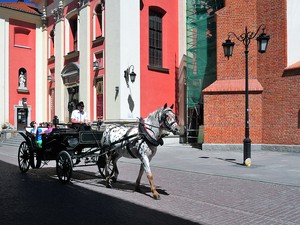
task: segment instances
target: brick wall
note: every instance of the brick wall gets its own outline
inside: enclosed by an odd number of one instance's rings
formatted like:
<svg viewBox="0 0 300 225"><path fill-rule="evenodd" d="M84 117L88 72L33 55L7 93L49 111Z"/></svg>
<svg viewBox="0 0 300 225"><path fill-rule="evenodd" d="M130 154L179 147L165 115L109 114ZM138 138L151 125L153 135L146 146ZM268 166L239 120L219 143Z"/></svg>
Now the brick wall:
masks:
<svg viewBox="0 0 300 225"><path fill-rule="evenodd" d="M281 0L271 1L269 0L265 1L259 0L261 4L257 6L257 19L259 23L265 23L269 32L272 36L268 48L268 54L264 55L259 55L258 60L262 62L258 66L258 77L265 90L263 93L263 142L269 144L300 144L300 129L298 129L298 115L300 107L300 91L299 87L300 77L296 70L299 65L291 69L286 68L287 62L287 42L286 1Z"/></svg>
<svg viewBox="0 0 300 225"><path fill-rule="evenodd" d="M245 136L245 90L243 87L245 80L245 46L232 35L230 39L235 42L233 55L229 60L224 57L222 44L228 37L228 32L233 31L236 35L240 35L245 32L245 25L250 32L255 32L261 23L266 25L266 33L271 36L267 51L263 54L258 53L256 39L252 40L249 49L249 78L256 84L249 84L249 103L250 137L252 143L273 144L300 144L300 132L298 119L300 104L299 95L300 90L298 85L300 80L299 72L299 68L285 69L287 60L286 29L286 1L280 0L259 0L255 1L247 0L225 0L225 7L216 13L217 33L217 81L203 91L204 97L204 143L220 143L224 144L241 143ZM256 87L262 86L257 90Z"/></svg>

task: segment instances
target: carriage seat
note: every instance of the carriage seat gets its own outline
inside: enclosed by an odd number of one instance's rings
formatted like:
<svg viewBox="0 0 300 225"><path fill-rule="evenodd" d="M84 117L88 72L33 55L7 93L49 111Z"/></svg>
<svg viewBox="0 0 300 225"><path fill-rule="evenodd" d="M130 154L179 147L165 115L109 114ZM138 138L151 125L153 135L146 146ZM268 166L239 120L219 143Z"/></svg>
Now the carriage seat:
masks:
<svg viewBox="0 0 300 225"><path fill-rule="evenodd" d="M29 138L31 141L31 145L36 147L39 148L37 144L35 135L30 132L32 128L33 127L26 127L25 130L26 134ZM44 131L48 128L42 127L38 127L38 129L42 129L42 131ZM42 142L43 140L43 134L42 136Z"/></svg>

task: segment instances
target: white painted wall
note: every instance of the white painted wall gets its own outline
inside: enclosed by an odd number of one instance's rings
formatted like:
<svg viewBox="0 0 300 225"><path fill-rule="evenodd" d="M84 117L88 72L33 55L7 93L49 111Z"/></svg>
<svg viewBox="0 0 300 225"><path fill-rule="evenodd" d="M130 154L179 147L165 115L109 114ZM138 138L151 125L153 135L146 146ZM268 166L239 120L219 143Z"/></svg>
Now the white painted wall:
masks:
<svg viewBox="0 0 300 225"><path fill-rule="evenodd" d="M0 117L0 124L4 123L5 122L9 122L9 22L7 17L3 16L3 13L0 12L2 15L0 19L0 69L0 102L0 106L1 110Z"/></svg>
<svg viewBox="0 0 300 225"><path fill-rule="evenodd" d="M186 53L186 0L178 0L178 24L179 28L178 30L179 50L179 62L181 62L183 55L187 54Z"/></svg>
<svg viewBox="0 0 300 225"><path fill-rule="evenodd" d="M300 1L298 0L287 0L287 61L288 65L286 66L289 66L299 61L300 61L300 44L299 40L300 32L299 26L300 28Z"/></svg>
<svg viewBox="0 0 300 225"><path fill-rule="evenodd" d="M105 100L106 104L105 107L106 115L106 119L113 119L120 118L120 97L115 98L115 86L120 86L120 78L119 74L121 70L120 67L120 24L120 9L121 5L120 1L116 0L111 0L106 2L105 7L105 22L106 26L105 45L105 71L106 75L105 84Z"/></svg>
<svg viewBox="0 0 300 225"><path fill-rule="evenodd" d="M140 116L140 38L140 0L134 0L122 1L116 0L106 1L105 8L105 54L106 86L105 90L106 104L106 119L111 120L136 120L136 117ZM135 83L129 83L129 89L127 86L124 77L124 72L130 65L134 65L134 71L137 75ZM128 101L129 94L132 98L134 103L134 108L132 112L130 111ZM119 86L119 93L116 97L115 87Z"/></svg>

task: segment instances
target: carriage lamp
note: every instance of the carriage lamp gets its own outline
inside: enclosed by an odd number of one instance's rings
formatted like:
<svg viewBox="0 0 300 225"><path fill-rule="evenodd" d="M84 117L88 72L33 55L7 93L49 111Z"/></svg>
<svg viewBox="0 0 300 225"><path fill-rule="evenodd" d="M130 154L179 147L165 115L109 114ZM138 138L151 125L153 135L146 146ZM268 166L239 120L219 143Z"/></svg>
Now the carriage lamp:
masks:
<svg viewBox="0 0 300 225"><path fill-rule="evenodd" d="M251 165L251 140L249 137L249 104L248 81L248 52L249 54L248 48L250 44L251 40L255 38L261 28L263 32L256 38L258 47L258 52L263 53L265 53L267 48L268 42L270 40L270 36L267 36L264 31L266 27L264 24L260 25L256 32L248 32L247 27L245 27L245 33L242 34L238 36L235 33L231 32L228 33L228 39L222 45L224 49L224 54L226 58L227 56L229 61L229 57L231 57L233 52L233 48L235 44L229 39L231 34L235 36L237 40L243 43L245 47L245 138L243 142L244 152L243 150L244 156L244 164L248 166Z"/></svg>
<svg viewBox="0 0 300 225"><path fill-rule="evenodd" d="M124 72L124 77L126 81L127 87L129 86L128 81L129 83L129 76L132 83L136 82L135 81L136 75L134 72L134 66L132 65L128 67ZM132 66L132 71L130 74L130 69Z"/></svg>
<svg viewBox="0 0 300 225"><path fill-rule="evenodd" d="M119 86L116 86L115 89L116 92L119 92Z"/></svg>
<svg viewBox="0 0 300 225"><path fill-rule="evenodd" d="M58 124L59 124L59 120L57 116L54 116L53 119L53 123L55 127L56 129Z"/></svg>

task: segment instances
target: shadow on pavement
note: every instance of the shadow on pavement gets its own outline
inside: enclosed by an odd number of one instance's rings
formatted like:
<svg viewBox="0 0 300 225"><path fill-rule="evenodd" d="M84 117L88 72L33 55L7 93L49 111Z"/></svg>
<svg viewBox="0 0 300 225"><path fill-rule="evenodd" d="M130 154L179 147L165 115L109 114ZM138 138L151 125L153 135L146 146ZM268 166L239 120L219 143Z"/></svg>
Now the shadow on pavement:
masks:
<svg viewBox="0 0 300 225"><path fill-rule="evenodd" d="M216 159L232 163L237 165L246 166L244 164L235 162L236 160L237 159L229 158L225 158L213 157ZM203 156L202 156L198 158L205 159L209 159L209 157Z"/></svg>
<svg viewBox="0 0 300 225"><path fill-rule="evenodd" d="M7 163L0 160L0 212L1 224L173 224L197 224L156 210L151 209L117 198L81 187L70 184L63 185L58 180L50 178L55 174L55 168L46 168L30 170L26 173L22 173L18 167ZM120 181L115 187L124 190L132 190L133 184L129 182ZM145 192L151 192L148 187L141 187ZM163 190L158 190L162 194L168 194ZM155 201L150 198L149 201ZM158 200L155 204L159 204Z"/></svg>
<svg viewBox="0 0 300 225"><path fill-rule="evenodd" d="M132 182L118 179L117 181L112 183L112 187L117 190L124 191L129 192L127 191L134 192L135 192L143 194L151 198L153 198L150 186L146 186L142 184L140 185L141 191L141 192L136 191L135 188L135 182ZM106 183L105 179L101 177L95 176L95 173L82 170L75 170L77 171L73 171L72 178L73 179L75 179L80 182L81 181L95 179L102 179L96 182L101 185L101 188L105 188L106 184ZM160 195L170 195L165 191L167 190L160 189L159 186L155 186L157 191Z"/></svg>

